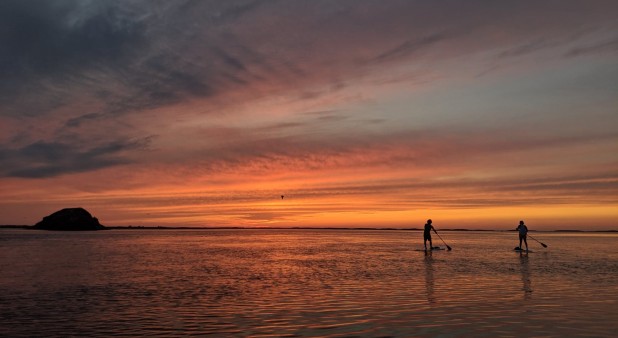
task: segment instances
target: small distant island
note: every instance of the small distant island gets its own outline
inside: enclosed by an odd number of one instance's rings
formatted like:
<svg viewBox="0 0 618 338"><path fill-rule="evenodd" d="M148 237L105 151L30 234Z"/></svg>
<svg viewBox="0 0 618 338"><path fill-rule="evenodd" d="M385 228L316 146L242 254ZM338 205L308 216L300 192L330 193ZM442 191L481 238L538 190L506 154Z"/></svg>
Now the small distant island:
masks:
<svg viewBox="0 0 618 338"><path fill-rule="evenodd" d="M80 207L81 208L66 208L53 213L50 215L45 217L39 222L34 225L34 229L67 231L84 231L103 230L107 228L100 224L97 218L92 216L88 211Z"/></svg>

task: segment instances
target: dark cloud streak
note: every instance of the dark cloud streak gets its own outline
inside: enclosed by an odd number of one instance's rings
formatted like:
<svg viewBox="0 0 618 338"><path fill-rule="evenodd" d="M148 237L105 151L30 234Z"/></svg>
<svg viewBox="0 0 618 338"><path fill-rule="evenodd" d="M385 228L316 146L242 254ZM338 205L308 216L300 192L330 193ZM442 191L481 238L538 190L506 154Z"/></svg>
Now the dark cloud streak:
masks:
<svg viewBox="0 0 618 338"><path fill-rule="evenodd" d="M386 51L374 58L374 62L380 63L390 59L395 59L407 57L429 47L446 39L446 36L443 34L433 34L435 35L426 36L416 39L407 41L396 47L390 50Z"/></svg>
<svg viewBox="0 0 618 338"><path fill-rule="evenodd" d="M42 178L58 176L63 174L90 171L117 165L133 162L126 152L146 149L150 141L150 138L139 140L116 141L86 149L82 149L74 144L55 142L45 142L41 141L33 143L18 149L13 149L0 147L0 176L5 177L36 178Z"/></svg>
<svg viewBox="0 0 618 338"><path fill-rule="evenodd" d="M599 42L595 44L591 44L571 49L564 54L568 57L573 57L585 55L604 53L618 53L618 38Z"/></svg>
<svg viewBox="0 0 618 338"><path fill-rule="evenodd" d="M131 18L129 13L123 13L115 7L102 7L101 11L80 21L72 17L79 6L77 2L67 1L42 2L36 1L9 1L2 1L0 12L0 20L5 33L0 38L0 43L3 47L0 52L0 86L3 90L0 99L7 101L29 83L39 81L41 77L66 81L78 70L84 70L102 64L120 66L132 52L143 44L143 28L138 20Z"/></svg>

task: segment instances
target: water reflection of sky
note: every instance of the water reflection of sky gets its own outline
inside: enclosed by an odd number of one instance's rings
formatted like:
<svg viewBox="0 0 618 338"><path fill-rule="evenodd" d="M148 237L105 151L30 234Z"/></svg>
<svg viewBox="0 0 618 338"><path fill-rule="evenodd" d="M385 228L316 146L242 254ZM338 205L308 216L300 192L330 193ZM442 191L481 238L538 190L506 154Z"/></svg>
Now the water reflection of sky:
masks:
<svg viewBox="0 0 618 338"><path fill-rule="evenodd" d="M453 251L419 252L414 250L422 247L422 233L381 231L111 231L92 234L66 234L46 232L41 236L25 231L0 231L0 289L0 327L11 336L67 335L82 333L96 335L198 335L213 334L233 336L264 335L335 336L391 336L398 337L448 335L470 336L487 335L610 336L617 328L615 273L618 263L614 248L616 237L575 237L538 234L550 247L527 254L512 252L518 235L510 233L441 233Z"/></svg>

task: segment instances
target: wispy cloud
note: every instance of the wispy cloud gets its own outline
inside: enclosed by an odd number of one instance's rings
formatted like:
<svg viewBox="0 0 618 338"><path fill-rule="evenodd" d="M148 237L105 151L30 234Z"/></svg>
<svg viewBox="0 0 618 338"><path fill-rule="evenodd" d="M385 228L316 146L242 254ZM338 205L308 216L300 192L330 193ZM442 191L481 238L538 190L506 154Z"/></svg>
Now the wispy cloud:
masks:
<svg viewBox="0 0 618 338"><path fill-rule="evenodd" d="M618 53L618 38L602 41L596 43L570 49L564 56L572 57L584 55L596 54L601 53L610 53L614 54Z"/></svg>
<svg viewBox="0 0 618 338"><path fill-rule="evenodd" d="M469 6L452 2L450 11L443 12L444 5L392 1L386 6L363 2L352 3L306 2L291 4L256 1L231 1L220 4L178 1L166 3L110 1L98 4L67 0L41 4L29 1L3 1L3 25L8 33L2 37L2 101L7 108L5 114L27 111L31 114L40 114L72 99L71 90L86 86L93 98L99 97L108 107L102 111L117 114L171 105L189 97L208 97L241 90L263 96L265 90L288 90L292 81L297 89L313 84L333 82L368 71L375 63L400 62L415 58L424 63L438 55L449 56L453 47L461 54L474 52L480 48L508 48L502 55L517 56L564 40L562 35L552 35L593 14L600 15L591 8L580 8L574 1L563 4L565 10L553 13L555 19L541 21L545 16L541 11L525 30L515 23L523 16L530 20L530 12L520 6L502 4L484 7L483 11L469 17L454 14L460 11L470 12ZM493 39L492 27L507 14L515 18L501 23L503 39ZM20 103L14 98L36 89L40 99ZM416 54L423 49L435 49L430 55L420 57ZM457 32L468 29L470 34L454 34L451 39L446 32ZM535 31L542 28L546 37L535 37ZM569 11L580 9L580 19ZM548 6L542 1L536 5L541 9ZM484 42L482 46L475 46L474 40Z"/></svg>
<svg viewBox="0 0 618 338"><path fill-rule="evenodd" d="M588 178L616 168L615 144L617 136L610 127L615 123L615 59L618 4L614 1L527 1L507 2L485 1L283 1L93 1L61 0L50 2L9 0L0 2L0 177L3 181L57 185L104 194L123 189L141 191L139 207L161 207L145 186L179 193L197 186L223 202L222 189L250 197L229 200L223 212L231 219L258 220L315 216L316 208L352 213L377 202L385 194L400 196L387 201L401 211L420 199L434 206L481 207L572 201L567 195L585 191L605 202L615 186L612 180L569 181L563 185L546 176L559 167L563 178L581 171ZM260 202L282 182L288 183L308 204L294 212L242 205ZM511 198L504 193L485 195L467 184L485 186L492 191L539 192L539 196ZM360 204L326 201L318 197L338 193L364 197ZM194 217L190 199L186 200L167 215ZM124 186L112 184L105 177L111 171L126 181ZM436 197L404 191L430 189ZM466 196L454 197L458 189L471 190ZM517 176L521 179L511 186L505 178ZM540 181L523 185L524 178Z"/></svg>

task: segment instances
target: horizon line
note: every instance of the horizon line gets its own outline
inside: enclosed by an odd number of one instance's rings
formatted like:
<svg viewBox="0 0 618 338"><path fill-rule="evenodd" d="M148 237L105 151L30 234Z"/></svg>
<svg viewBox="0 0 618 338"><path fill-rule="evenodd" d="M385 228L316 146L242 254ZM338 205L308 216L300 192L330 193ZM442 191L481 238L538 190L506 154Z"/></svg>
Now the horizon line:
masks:
<svg viewBox="0 0 618 338"><path fill-rule="evenodd" d="M220 226L206 227L202 226L198 227L184 226L139 226L130 225L126 226L104 226L105 230L141 230L227 230L316 230L373 230L396 231L423 231L423 229L414 227L410 228L384 227L313 227L309 226L279 227L257 227L235 226ZM444 228L439 231L459 232L474 231L497 232L513 232L518 230L510 229L478 229L456 228ZM618 229L596 230L566 229L556 229L554 230L529 230L529 232L618 232ZM0 225L0 229L35 229L33 225Z"/></svg>

